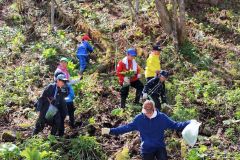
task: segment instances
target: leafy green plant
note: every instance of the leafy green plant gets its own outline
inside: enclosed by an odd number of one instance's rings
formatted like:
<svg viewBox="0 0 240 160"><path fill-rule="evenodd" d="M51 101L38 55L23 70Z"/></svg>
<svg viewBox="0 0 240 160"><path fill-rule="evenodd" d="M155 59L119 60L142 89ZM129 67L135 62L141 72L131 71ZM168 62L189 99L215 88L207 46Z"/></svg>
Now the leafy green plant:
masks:
<svg viewBox="0 0 240 160"><path fill-rule="evenodd" d="M113 110L112 109L111 114L114 116L122 117L123 115L123 109L121 108L117 108Z"/></svg>
<svg viewBox="0 0 240 160"><path fill-rule="evenodd" d="M198 55L199 51L195 45L194 47L194 44L189 41L188 41L184 42L184 43L180 49L180 54L181 54L187 57L192 63L196 63L199 62L199 58Z"/></svg>
<svg viewBox="0 0 240 160"><path fill-rule="evenodd" d="M116 160L130 160L129 151L130 150L126 147L123 147L123 149L117 152L116 155Z"/></svg>
<svg viewBox="0 0 240 160"><path fill-rule="evenodd" d="M11 44L12 42L12 47L14 51L19 51L19 48L25 43L26 39L24 35L20 32L18 32L16 36L12 39Z"/></svg>
<svg viewBox="0 0 240 160"><path fill-rule="evenodd" d="M47 48L49 49L44 49L42 53L43 57L46 59L55 57L57 52L55 48Z"/></svg>
<svg viewBox="0 0 240 160"><path fill-rule="evenodd" d="M177 120L182 121L192 119L197 119L195 118L199 115L198 114L197 110L193 107L187 108L182 106L178 106L174 108L172 118Z"/></svg>
<svg viewBox="0 0 240 160"><path fill-rule="evenodd" d="M133 77L135 75L135 71L131 70L130 71L122 72L120 73L127 77Z"/></svg>
<svg viewBox="0 0 240 160"><path fill-rule="evenodd" d="M68 70L71 76L77 76L78 74L78 70L75 69L78 64L75 64L71 61L69 61L68 64Z"/></svg>
<svg viewBox="0 0 240 160"><path fill-rule="evenodd" d="M58 29L57 34L60 39L64 39L66 35L65 31L63 30L59 30Z"/></svg>
<svg viewBox="0 0 240 160"><path fill-rule="evenodd" d="M26 157L30 158L30 159L27 160L36 160L31 158L34 158L34 155L39 158L40 156L40 160L43 159L48 159L50 158L55 159L60 157L59 152L61 151L57 150L52 151L51 146L52 143L56 143L56 141L53 137L49 137L48 140L45 140L41 138L35 137L33 138L27 139L22 145L21 143L21 148L24 148L24 152L21 155L25 157L26 159Z"/></svg>
<svg viewBox="0 0 240 160"><path fill-rule="evenodd" d="M207 156L206 155L205 153L207 150L208 149L207 146L203 145L199 145L201 146L198 148L194 148L189 151L187 156L186 157L187 160L200 160L205 159L203 158Z"/></svg>
<svg viewBox="0 0 240 160"><path fill-rule="evenodd" d="M15 144L9 143L3 143L5 144L1 144L0 147L0 158L4 160L16 160L20 158L20 150Z"/></svg>
<svg viewBox="0 0 240 160"><path fill-rule="evenodd" d="M107 159L106 156L103 151L99 143L97 142L95 137L83 136L79 136L78 138L72 139L69 147L68 148L70 149L68 153L71 158L72 156L72 159L80 159L97 160L102 160Z"/></svg>
<svg viewBox="0 0 240 160"><path fill-rule="evenodd" d="M230 128L226 129L226 131L224 133L226 137L233 141L236 141L236 139L237 141L235 132L234 128Z"/></svg>
<svg viewBox="0 0 240 160"><path fill-rule="evenodd" d="M239 109L235 112L234 116L236 119L240 120L240 109Z"/></svg>
<svg viewBox="0 0 240 160"><path fill-rule="evenodd" d="M44 151L41 153L37 150L35 148L31 149L32 148L27 148L21 152L21 156L22 156L27 160L42 160L44 156L46 153L46 151Z"/></svg>
<svg viewBox="0 0 240 160"><path fill-rule="evenodd" d="M1 117L6 114L9 109L7 106L0 106L0 117ZM0 96L0 98L1 98L1 97ZM0 99L0 101L1 101L1 100Z"/></svg>
<svg viewBox="0 0 240 160"><path fill-rule="evenodd" d="M240 105L240 88L235 89L237 90L231 90L227 91L226 95L225 93L227 101L229 105L233 105L236 106Z"/></svg>
<svg viewBox="0 0 240 160"><path fill-rule="evenodd" d="M88 124L95 124L96 122L94 117L90 117L92 118L89 118L88 122L90 123Z"/></svg>

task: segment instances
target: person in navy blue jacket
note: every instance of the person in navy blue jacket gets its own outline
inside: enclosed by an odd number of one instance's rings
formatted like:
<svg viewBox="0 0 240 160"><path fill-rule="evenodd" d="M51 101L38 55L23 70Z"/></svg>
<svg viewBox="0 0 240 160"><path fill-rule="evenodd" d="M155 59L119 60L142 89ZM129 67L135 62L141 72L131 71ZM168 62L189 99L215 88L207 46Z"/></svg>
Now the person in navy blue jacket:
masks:
<svg viewBox="0 0 240 160"><path fill-rule="evenodd" d="M180 131L184 129L191 121L180 122L176 122L172 120L166 115L162 113L155 109L154 102L150 100L146 100L143 105L142 113L137 115L133 120L131 123L115 128L102 128L102 134L108 134L117 135L122 134L133 131L138 131L140 132L141 142L141 153L143 160L167 160L168 158L167 159L166 145L164 141L164 131L168 129L172 129Z"/></svg>
<svg viewBox="0 0 240 160"><path fill-rule="evenodd" d="M69 116L69 125L71 128L75 128L75 122L74 113L75 109L73 101L75 97L74 91L72 87L71 82L70 84L68 80L68 83L66 85L68 89L68 93L67 97L64 98L66 103L68 113L67 111L67 113ZM56 69L54 76L55 81L56 79L59 74L63 74L66 75L65 73L60 71L56 72L57 71Z"/></svg>
<svg viewBox="0 0 240 160"><path fill-rule="evenodd" d="M63 136L65 128L64 127L64 120L67 114L67 110L66 103L64 99L68 94L68 89L66 86L66 84L68 80L64 74L60 74L56 76L56 80L55 82L48 85L44 90L41 96L38 100L38 106L40 113L39 111L39 116L36 122L35 127L33 133L33 135L35 135L42 131L46 125L47 124L52 126L51 133L53 135ZM58 112L56 114L53 118L49 120L45 118L45 116L48 110L49 106L50 103L57 107L58 108Z"/></svg>
<svg viewBox="0 0 240 160"><path fill-rule="evenodd" d="M161 104L162 102L162 104L167 102L165 87L164 83L167 79L169 75L168 71L162 70L156 74L156 77L147 82L144 87L143 92L143 99L145 99L149 98L153 100L157 109L160 111L161 109ZM161 97L161 103L160 101L160 96Z"/></svg>
<svg viewBox="0 0 240 160"><path fill-rule="evenodd" d="M80 73L79 71L80 75L82 75L87 66L87 65L89 61L89 57L88 55L93 52L93 48L89 43L88 41L91 40L89 36L88 35L84 35L82 38L82 42L81 43L78 47L76 55L79 60L80 66Z"/></svg>

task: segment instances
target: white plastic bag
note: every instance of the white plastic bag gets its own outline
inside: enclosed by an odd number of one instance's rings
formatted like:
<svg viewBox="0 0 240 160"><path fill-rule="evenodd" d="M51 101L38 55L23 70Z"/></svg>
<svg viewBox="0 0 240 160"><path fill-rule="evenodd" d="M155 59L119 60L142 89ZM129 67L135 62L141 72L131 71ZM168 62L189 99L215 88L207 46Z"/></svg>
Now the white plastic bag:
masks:
<svg viewBox="0 0 240 160"><path fill-rule="evenodd" d="M199 126L202 124L196 121L197 120L193 120L190 122L191 123L187 125L182 132L183 139L184 139L187 144L193 147L195 144L197 140L199 130Z"/></svg>
<svg viewBox="0 0 240 160"><path fill-rule="evenodd" d="M45 117L47 120L50 120L54 117L58 110L54 105L50 104L46 114Z"/></svg>

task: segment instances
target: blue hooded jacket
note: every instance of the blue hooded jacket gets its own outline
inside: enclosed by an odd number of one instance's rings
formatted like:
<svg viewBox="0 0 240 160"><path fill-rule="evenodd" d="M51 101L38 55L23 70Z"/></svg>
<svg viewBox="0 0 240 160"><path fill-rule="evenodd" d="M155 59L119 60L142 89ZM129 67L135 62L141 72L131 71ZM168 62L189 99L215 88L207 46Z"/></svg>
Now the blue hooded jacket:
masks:
<svg viewBox="0 0 240 160"><path fill-rule="evenodd" d="M69 93L67 97L65 97L65 101L68 103L69 102L73 102L73 100L75 97L74 91L71 85L69 83L67 84L69 91Z"/></svg>
<svg viewBox="0 0 240 160"><path fill-rule="evenodd" d="M172 120L166 115L164 113L158 112L157 113L156 117L149 119L146 115L142 113L137 115L131 123L115 128L111 128L110 130L110 134L117 135L122 134L133 131L138 131L140 132L141 142L141 152L144 153L151 153L156 151L161 148L166 146L164 140L164 131L167 129L183 130L190 122L191 121L181 122L176 122Z"/></svg>
<svg viewBox="0 0 240 160"><path fill-rule="evenodd" d="M78 59L80 59L80 56L84 56L82 55L87 56L88 54L89 51L90 53L93 52L93 47L87 42L89 41L82 41L82 42L79 46L76 54Z"/></svg>

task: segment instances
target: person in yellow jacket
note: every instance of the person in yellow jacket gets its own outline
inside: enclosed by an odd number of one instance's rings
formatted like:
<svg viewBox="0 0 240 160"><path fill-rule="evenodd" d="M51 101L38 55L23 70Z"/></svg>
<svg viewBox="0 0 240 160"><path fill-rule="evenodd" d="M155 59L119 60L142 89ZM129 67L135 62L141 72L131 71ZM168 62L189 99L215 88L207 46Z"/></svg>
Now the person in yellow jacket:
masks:
<svg viewBox="0 0 240 160"><path fill-rule="evenodd" d="M159 44L153 46L153 50L149 56L146 63L145 73L145 77L147 81L147 82L156 76L157 72L159 72L161 70L160 57L160 53L161 49Z"/></svg>
<svg viewBox="0 0 240 160"><path fill-rule="evenodd" d="M157 43L157 44L153 46L153 49L148 58L147 57L145 72L145 77L147 81L148 82L155 77L156 77L160 76L161 66L160 57L160 53L161 49L160 44ZM164 94L166 92L165 83L164 81L162 84L162 90ZM167 103L167 99L165 99L165 100L161 102L163 103Z"/></svg>

